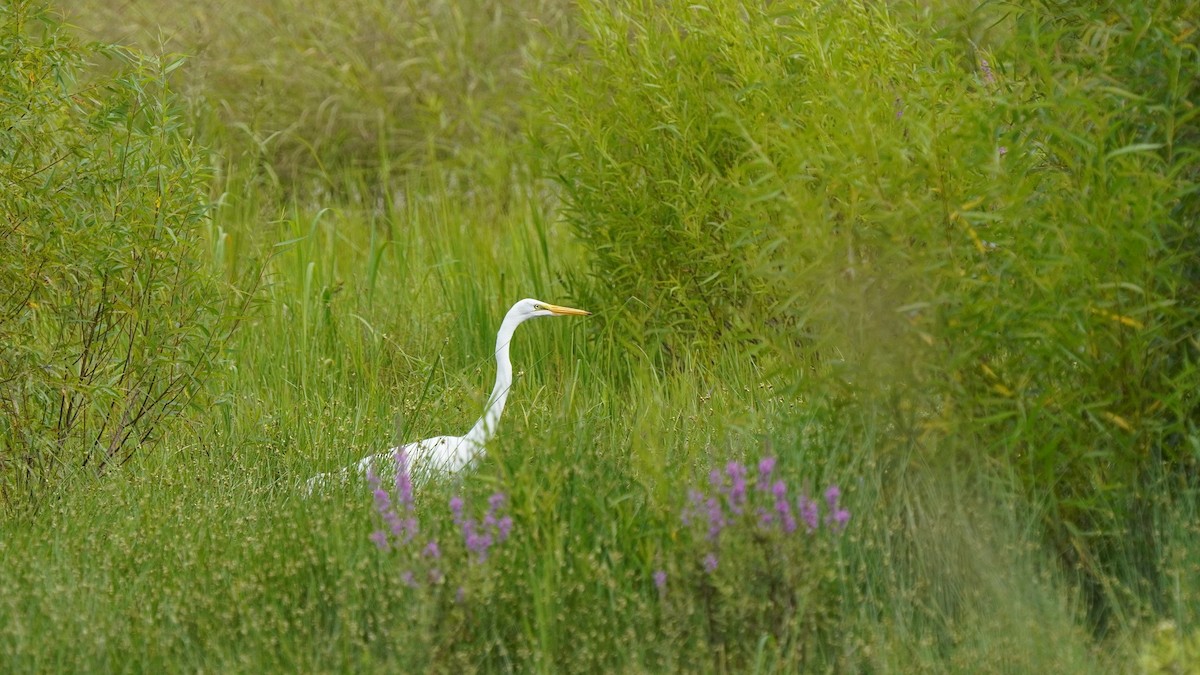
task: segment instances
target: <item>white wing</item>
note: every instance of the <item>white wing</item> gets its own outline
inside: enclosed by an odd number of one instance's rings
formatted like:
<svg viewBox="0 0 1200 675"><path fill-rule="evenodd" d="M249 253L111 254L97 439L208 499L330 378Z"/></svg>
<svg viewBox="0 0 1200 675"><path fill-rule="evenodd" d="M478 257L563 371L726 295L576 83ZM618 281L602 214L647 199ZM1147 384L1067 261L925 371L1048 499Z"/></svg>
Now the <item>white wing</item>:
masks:
<svg viewBox="0 0 1200 675"><path fill-rule="evenodd" d="M304 492L309 497L316 490L334 483L346 483L353 477L364 479L372 469L376 474L394 476L395 468L395 457L398 450L403 450L408 460L408 465L414 485L418 485L433 477L458 473L473 466L481 454L482 449L465 437L438 436L416 442L381 453L366 456L354 464L335 472L319 474L308 479Z"/></svg>

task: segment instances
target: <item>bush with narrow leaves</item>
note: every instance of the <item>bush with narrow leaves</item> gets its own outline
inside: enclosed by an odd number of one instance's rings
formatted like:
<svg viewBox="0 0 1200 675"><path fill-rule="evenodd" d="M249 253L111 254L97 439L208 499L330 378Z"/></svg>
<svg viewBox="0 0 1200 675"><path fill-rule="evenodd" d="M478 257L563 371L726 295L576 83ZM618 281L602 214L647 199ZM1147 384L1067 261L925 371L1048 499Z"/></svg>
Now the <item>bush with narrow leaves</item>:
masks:
<svg viewBox="0 0 1200 675"><path fill-rule="evenodd" d="M1032 3L999 13L985 44L943 28L948 16L899 3L702 4L675 1L584 3L585 48L540 79L547 98L549 160L563 189L567 220L589 254L589 268L571 270L576 292L589 305L609 307L599 318L617 364L628 354L646 354L648 363L691 366L730 348L797 373L795 392L867 415L886 409L896 458L915 452L936 466L983 464L1004 467L1034 501L1047 505L1045 538L1101 589L1109 562L1155 548L1144 496L1196 484L1200 377L1200 237L1200 125L1193 101L1200 95L1200 40L1191 3L1169 0L1126 3ZM1113 596L1097 591L1090 599L1106 604Z"/></svg>
<svg viewBox="0 0 1200 675"><path fill-rule="evenodd" d="M0 157L0 309L0 503L38 493L39 487L69 468L82 466L101 471L154 444L171 418L193 399L220 353L225 323L221 295L198 256L206 216L209 175L183 123L165 77L180 61L158 61L124 49L80 46L36 3L20 0L0 8ZM111 58L121 65L115 74L89 79L83 75L90 59Z"/></svg>

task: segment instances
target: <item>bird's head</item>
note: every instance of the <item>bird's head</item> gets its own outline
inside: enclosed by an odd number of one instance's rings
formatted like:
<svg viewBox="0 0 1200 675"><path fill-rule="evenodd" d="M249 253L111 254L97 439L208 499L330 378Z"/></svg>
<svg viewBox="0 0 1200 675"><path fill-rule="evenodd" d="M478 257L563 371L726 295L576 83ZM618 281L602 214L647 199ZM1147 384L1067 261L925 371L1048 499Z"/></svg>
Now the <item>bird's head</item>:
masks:
<svg viewBox="0 0 1200 675"><path fill-rule="evenodd" d="M522 320L538 317L549 316L589 316L590 312L578 309L556 305L538 300L528 298L518 302L510 311L510 315L513 315Z"/></svg>

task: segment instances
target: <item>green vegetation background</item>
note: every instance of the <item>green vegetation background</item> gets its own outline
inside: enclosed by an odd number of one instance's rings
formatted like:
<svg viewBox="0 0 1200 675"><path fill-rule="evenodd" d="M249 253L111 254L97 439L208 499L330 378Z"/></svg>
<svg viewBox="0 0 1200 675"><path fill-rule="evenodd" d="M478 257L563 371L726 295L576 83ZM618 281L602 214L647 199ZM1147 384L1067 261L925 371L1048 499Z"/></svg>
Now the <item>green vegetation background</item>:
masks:
<svg viewBox="0 0 1200 675"><path fill-rule="evenodd" d="M1198 343L1199 15L1193 2L683 2L202 0L194 3L14 0L0 9L0 185L0 667L3 671L737 671L1189 672L1200 659ZM494 331L510 303L527 296L588 308L593 318L530 323L515 338L516 386L490 457L471 475L423 490L416 506L428 533L453 540L446 500L508 494L515 532L484 566L459 558L447 584L410 588L400 557L375 550L370 492L353 484L302 499L302 481L400 441L466 431L491 388ZM841 537L777 540L752 529L724 536L716 574L699 563L709 544L679 519L689 491L728 463L769 457L796 490L839 484L852 520Z"/></svg>

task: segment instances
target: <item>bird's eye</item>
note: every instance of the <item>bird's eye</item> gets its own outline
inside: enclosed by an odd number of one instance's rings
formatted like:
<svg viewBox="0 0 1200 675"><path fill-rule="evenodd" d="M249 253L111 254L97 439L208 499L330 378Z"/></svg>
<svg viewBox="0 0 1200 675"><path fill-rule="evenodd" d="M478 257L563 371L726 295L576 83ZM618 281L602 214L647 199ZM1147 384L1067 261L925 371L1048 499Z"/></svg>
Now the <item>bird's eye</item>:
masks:
<svg viewBox="0 0 1200 675"><path fill-rule="evenodd" d="M543 306L539 304L535 304L534 307L535 310L541 310L545 308Z"/></svg>

